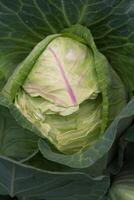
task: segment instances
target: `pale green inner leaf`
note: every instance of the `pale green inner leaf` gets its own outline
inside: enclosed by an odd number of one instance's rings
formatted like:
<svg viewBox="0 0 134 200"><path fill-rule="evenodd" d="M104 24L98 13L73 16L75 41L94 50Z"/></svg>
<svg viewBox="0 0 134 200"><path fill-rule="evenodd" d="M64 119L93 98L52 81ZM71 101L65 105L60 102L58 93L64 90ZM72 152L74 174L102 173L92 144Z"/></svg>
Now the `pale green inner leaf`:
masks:
<svg viewBox="0 0 134 200"><path fill-rule="evenodd" d="M26 81L23 86L24 90L28 93L33 97L40 96L44 98L58 106L66 108L71 107L78 107L80 103L89 98L92 99L96 98L96 97L99 92L99 90L95 71L94 64L93 56L91 50L85 45L70 38L58 37L50 43L38 60L31 72L28 76Z"/></svg>
<svg viewBox="0 0 134 200"><path fill-rule="evenodd" d="M51 110L51 105L53 108L53 104L52 104L40 97L31 97L23 91L20 91L17 98L15 103L18 108L28 120L32 122L40 131L42 137L47 138L61 151L65 153L71 153L80 150L84 149L94 143L98 139L100 131L101 123L101 108L102 110L101 101L101 96L94 100L87 100L80 104L79 110L71 114L66 116L62 116L58 113Z"/></svg>
<svg viewBox="0 0 134 200"><path fill-rule="evenodd" d="M41 55L34 66L16 97L15 104L27 119L35 125L40 131L42 137L46 138L60 150L65 153L72 153L84 149L92 144L99 136L101 124L101 119L102 101L98 85L94 64L93 54L90 48L83 44L70 38L64 37L58 37L52 41Z"/></svg>

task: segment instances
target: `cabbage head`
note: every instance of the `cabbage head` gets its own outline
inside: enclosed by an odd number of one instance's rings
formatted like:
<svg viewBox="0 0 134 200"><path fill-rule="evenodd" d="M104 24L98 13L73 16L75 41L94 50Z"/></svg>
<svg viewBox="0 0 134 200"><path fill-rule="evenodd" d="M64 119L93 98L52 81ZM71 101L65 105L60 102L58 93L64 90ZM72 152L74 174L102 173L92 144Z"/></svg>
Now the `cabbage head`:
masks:
<svg viewBox="0 0 134 200"><path fill-rule="evenodd" d="M105 130L115 117L119 113L126 103L126 94L124 86L120 78L108 62L106 58L100 53L96 47L91 34L89 30L85 29L81 35L75 26L71 29L66 29L63 33L49 36L37 45L32 52L20 66L19 73L15 71L14 78L19 74L18 79L16 77L16 87L13 99L14 104L20 112L38 131L38 135L49 142L59 151L65 154L70 154L84 150L91 146L103 135Z"/></svg>

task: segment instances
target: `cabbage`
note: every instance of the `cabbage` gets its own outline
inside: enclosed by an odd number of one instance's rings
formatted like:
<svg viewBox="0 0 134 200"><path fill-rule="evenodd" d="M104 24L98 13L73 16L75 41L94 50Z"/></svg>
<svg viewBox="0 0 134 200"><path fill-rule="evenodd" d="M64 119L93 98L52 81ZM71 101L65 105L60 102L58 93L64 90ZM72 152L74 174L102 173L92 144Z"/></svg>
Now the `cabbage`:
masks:
<svg viewBox="0 0 134 200"><path fill-rule="evenodd" d="M51 40L41 53L31 69L21 87L15 96L15 105L26 118L28 120L40 131L40 137L48 140L52 144L61 152L67 154L71 154L76 152L85 150L86 149L97 141L108 125L126 104L126 94L124 86L122 82L116 73L112 68L103 55L100 54L97 49L93 49L92 44L86 45L82 40L62 34ZM105 67L104 72L97 72L97 66L100 60L99 67ZM106 83L105 93L104 95L102 89ZM97 53L98 59L93 55ZM107 94L107 98L103 97ZM114 105L114 111L112 110Z"/></svg>
<svg viewBox="0 0 134 200"><path fill-rule="evenodd" d="M126 171L125 167L134 162L134 148L129 144L130 155L128 155L127 143L134 142L134 70L134 0L36 0L0 0L0 199L5 200L9 199L22 200L90 200L132 200L133 195L134 166Z"/></svg>

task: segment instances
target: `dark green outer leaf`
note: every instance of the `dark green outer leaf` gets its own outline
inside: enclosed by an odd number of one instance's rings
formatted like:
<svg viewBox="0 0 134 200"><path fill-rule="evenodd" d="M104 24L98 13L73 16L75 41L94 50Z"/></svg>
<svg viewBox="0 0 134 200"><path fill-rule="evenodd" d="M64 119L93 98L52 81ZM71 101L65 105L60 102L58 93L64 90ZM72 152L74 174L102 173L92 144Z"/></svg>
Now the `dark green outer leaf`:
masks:
<svg viewBox="0 0 134 200"><path fill-rule="evenodd" d="M134 171L134 143L133 142L129 142L126 149L124 156L124 165L123 169L126 170L130 170Z"/></svg>
<svg viewBox="0 0 134 200"><path fill-rule="evenodd" d="M98 160L97 161L95 164L87 168L78 169L69 167L55 162L53 162L44 158L40 152L38 152L38 153L29 159L24 162L24 164L34 167L38 169L51 171L56 172L66 172L70 173L71 172L84 173L89 175L94 178L106 173L107 157L106 155L102 158Z"/></svg>
<svg viewBox="0 0 134 200"><path fill-rule="evenodd" d="M114 153L114 160L112 157L111 162L109 167L110 173L114 174L118 174L122 167L125 168L129 168L134 169L134 125L133 125L125 131L122 135L119 141L118 139L114 146L113 147L113 151L116 147L116 151ZM129 166L133 165L132 166L132 167Z"/></svg>
<svg viewBox="0 0 134 200"><path fill-rule="evenodd" d="M47 36L54 33L58 33L65 28L78 23L90 28L91 31L99 48L108 58L116 70L130 89L134 89L134 41L134 0L102 0L104 1L96 0L68 0L70 1L62 0L32 0L28 1L24 0L0 0L0 68L6 79L7 79L16 67L30 52L36 44Z"/></svg>
<svg viewBox="0 0 134 200"><path fill-rule="evenodd" d="M134 125L132 125L126 132L124 135L124 139L128 141L129 142L134 142Z"/></svg>
<svg viewBox="0 0 134 200"><path fill-rule="evenodd" d="M0 194L0 200L19 200L16 198L12 198L6 195L7 196L3 195L1 196Z"/></svg>
<svg viewBox="0 0 134 200"><path fill-rule="evenodd" d="M94 179L87 175L83 173L75 173L77 172L69 173L54 173L54 172L38 170L32 167L29 167L9 159L5 159L4 157L0 157L0 193L4 195L5 194L9 194L12 198L13 196L24 197L21 199L28 199L32 200L34 199L63 200L89 200L99 200L106 192L109 186L109 178L106 176L101 176L95 179Z"/></svg>
<svg viewBox="0 0 134 200"><path fill-rule="evenodd" d="M12 116L7 108L0 106L0 155L2 155L13 158L17 160L24 160L33 155L37 152L38 148L37 144L38 138L38 137L29 131L24 129L17 124L17 123Z"/></svg>
<svg viewBox="0 0 134 200"><path fill-rule="evenodd" d="M117 140L114 145L113 144L112 151L109 153L111 153L111 157L110 161L108 165L108 171L113 175L115 175L119 173L124 163L124 152L126 149L127 143L121 139L122 140Z"/></svg>
<svg viewBox="0 0 134 200"><path fill-rule="evenodd" d="M90 29L91 29L95 39L95 41L98 47L106 56L109 60L113 67L118 73L129 89L134 90L134 78L133 80L134 74L134 25L134 1L132 0L121 0L119 1L114 1L117 3L115 7L112 7L112 11L105 19L100 22L96 24L96 22L93 26L91 25Z"/></svg>
<svg viewBox="0 0 134 200"><path fill-rule="evenodd" d="M124 132L122 132L121 137L118 137L115 141L113 146L112 147L111 151L109 153L109 160L108 169L111 174L115 175L120 172L121 168L128 165L134 162L134 130L134 126L133 124Z"/></svg>

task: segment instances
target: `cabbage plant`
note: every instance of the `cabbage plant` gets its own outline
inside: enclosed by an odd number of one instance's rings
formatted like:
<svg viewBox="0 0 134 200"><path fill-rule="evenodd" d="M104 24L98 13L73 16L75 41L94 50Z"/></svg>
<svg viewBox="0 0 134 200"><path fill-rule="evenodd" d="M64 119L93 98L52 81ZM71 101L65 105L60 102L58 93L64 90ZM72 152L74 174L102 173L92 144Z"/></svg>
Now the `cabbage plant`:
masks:
<svg viewBox="0 0 134 200"><path fill-rule="evenodd" d="M127 162L125 156L127 143L132 141L133 135L134 103L134 44L134 25L133 21L134 11L134 4L133 0L57 0L16 0L12 1L8 0L0 0L0 198L9 195L9 199L16 198L20 200L102 200L109 198L114 190L120 172ZM128 140L124 135L127 129L129 133ZM127 180L122 184L126 186ZM132 127L131 132L129 127Z"/></svg>
<svg viewBox="0 0 134 200"><path fill-rule="evenodd" d="M30 71L25 78L20 88L16 89L16 92L14 100L15 105L20 111L40 132L40 136L45 139L47 139L60 151L66 154L70 153L74 153L78 151L83 151L94 143L104 132L106 128L114 118L121 110L127 102L126 93L124 86L120 78L112 68L106 59L96 48L91 35L90 32L81 26L75 26L66 31L68 33L72 30L75 32L70 37L63 33L63 34L57 36L53 35L48 37L39 44L43 46L41 51L39 45L35 47L37 52L40 52L33 66L31 66ZM21 66L16 69L20 69L24 70L24 67L30 66L30 62L24 61ZM83 34L84 32L89 40L87 43L85 36L79 37L78 33L79 29ZM35 55L34 49L29 58ZM18 76L12 76L16 79ZM77 35L78 39L74 39Z"/></svg>
<svg viewBox="0 0 134 200"><path fill-rule="evenodd" d="M104 55L99 52L93 40L93 38L89 30L80 25L76 25L64 30L61 34L54 35L50 35L38 44L29 55L17 68L5 86L2 92L3 96L10 102L11 102L16 110L14 113L16 120L21 122L22 126L26 124L21 120L21 115L26 122L32 126L31 130L40 136L43 145L47 141L54 146L55 150L68 155L82 154L91 147L92 148L100 138L102 138L107 127L120 112L127 102L127 94L123 82L107 60ZM45 155L46 151L41 149L41 152ZM27 124L25 128L29 128Z"/></svg>

